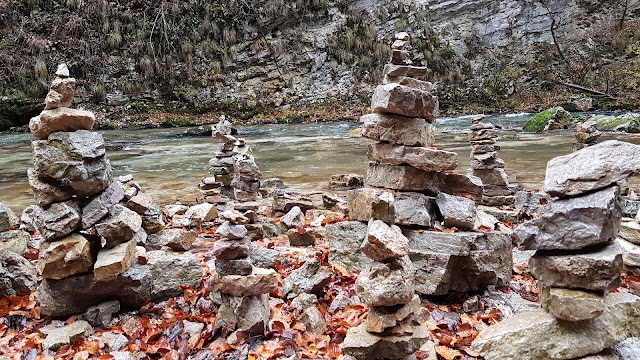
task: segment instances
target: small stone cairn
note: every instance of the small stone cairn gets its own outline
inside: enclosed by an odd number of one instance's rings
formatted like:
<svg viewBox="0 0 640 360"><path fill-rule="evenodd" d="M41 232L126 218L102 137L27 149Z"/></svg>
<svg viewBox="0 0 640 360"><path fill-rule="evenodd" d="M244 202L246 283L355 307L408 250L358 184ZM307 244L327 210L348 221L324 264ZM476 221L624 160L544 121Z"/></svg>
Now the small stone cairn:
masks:
<svg viewBox="0 0 640 360"><path fill-rule="evenodd" d="M223 115L213 131L212 136L216 142L222 144L220 149L209 162L209 173L214 176L204 178L199 186L206 199L215 200L216 198L224 200L225 199L217 197L221 194L232 196L239 201L257 201L260 184L261 174L249 147L244 139L231 136L231 124Z"/></svg>
<svg viewBox="0 0 640 360"><path fill-rule="evenodd" d="M211 290L221 292L221 302L216 323L216 328L221 328L228 324L236 324L236 329L255 335L264 334L267 328L270 313L269 306L269 293L276 289L279 281L279 274L274 270L253 267L249 256L251 249L251 240L247 237L248 231L245 225L251 220L235 210L227 210L219 215L225 220L215 233L222 238L214 244L215 266L215 272L210 283Z"/></svg>
<svg viewBox="0 0 640 360"><path fill-rule="evenodd" d="M131 176L121 177L119 181L112 181L112 167L106 156L104 139L99 133L91 132L95 119L94 113L70 108L74 94L76 79L69 77L68 68L64 64L59 66L45 101L45 109L30 121L30 129L36 140L32 142L33 167L28 170L28 179L38 206L30 207L29 222L41 233L42 239L37 268L44 280L38 290L41 303L47 298L48 306L42 305L42 315L61 315L79 308L66 303L51 309L49 300L55 292L74 283L76 288L99 288L103 284L110 284L136 262L136 245L146 242L147 234L160 231L164 226L161 211L133 180ZM101 292L95 299L105 298L105 294ZM114 293L106 297L118 295Z"/></svg>
<svg viewBox="0 0 640 360"><path fill-rule="evenodd" d="M575 136L577 141L578 142L573 144L573 151L577 151L589 146L595 145L597 140L602 134L596 127L596 122L592 120L578 124L576 127L576 132Z"/></svg>
<svg viewBox="0 0 640 360"><path fill-rule="evenodd" d="M544 191L557 199L551 202L541 217L522 224L514 232L520 249L537 251L529 261L529 269L541 285L540 303L545 311L522 313L491 328L476 339L476 346L487 359L511 358L510 351L518 351L517 357L524 359L568 359L596 353L631 336L638 336L640 328L637 324L640 316L640 298L627 294L607 293L621 284L620 274L623 264L622 250L615 240L618 234L622 215L619 182L640 171L640 163L636 158L640 153L640 146L617 141L609 141L551 160L547 166ZM518 338L518 349L510 350L512 340ZM546 342L552 336L552 345Z"/></svg>
<svg viewBox="0 0 640 360"><path fill-rule="evenodd" d="M484 187L483 196L481 202L482 204L495 206L513 204L514 200L515 189L509 185L508 177L504 169L505 163L498 155L497 151L500 150L500 146L496 144L496 139L498 135L496 128L492 123L486 122L481 122L483 118L479 118L472 121L470 138L471 148L471 167L467 174L479 178L482 182Z"/></svg>

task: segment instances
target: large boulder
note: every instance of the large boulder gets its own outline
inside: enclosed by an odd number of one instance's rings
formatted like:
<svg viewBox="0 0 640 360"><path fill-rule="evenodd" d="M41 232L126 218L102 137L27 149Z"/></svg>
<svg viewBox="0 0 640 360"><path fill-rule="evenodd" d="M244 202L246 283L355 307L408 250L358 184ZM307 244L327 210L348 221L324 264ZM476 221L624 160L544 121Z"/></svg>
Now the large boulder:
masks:
<svg viewBox="0 0 640 360"><path fill-rule="evenodd" d="M439 106L437 97L428 92L393 83L377 86L372 97L371 107L375 113L389 113L408 117L423 118L427 121L433 122L438 114Z"/></svg>
<svg viewBox="0 0 640 360"><path fill-rule="evenodd" d="M62 316L80 313L84 312L88 308L108 300L118 300L125 306L139 307L148 301L159 302L178 295L182 293L182 286L196 287L200 284L203 273L200 261L192 255L175 256L161 251L151 251L144 254L145 261L136 263L115 279L108 281L96 281L93 274L74 276L59 280L44 280L38 288L37 300L40 306L42 316Z"/></svg>
<svg viewBox="0 0 640 360"><path fill-rule="evenodd" d="M544 191L552 196L563 197L571 197L606 187L626 178L640 173L640 146L625 142L614 140L609 140L566 155L554 158L547 163L547 167L544 185Z"/></svg>
<svg viewBox="0 0 640 360"><path fill-rule="evenodd" d="M603 314L595 319L570 323L557 319L542 309L525 312L506 319L482 331L474 341L473 346L487 360L517 359L524 360L553 359L574 359L591 354L595 354L628 338L640 336L640 324L637 320L640 316L640 298L628 293L611 293L605 297L605 308Z"/></svg>
<svg viewBox="0 0 640 360"><path fill-rule="evenodd" d="M466 232L446 233L405 229L403 232L410 242L410 256L415 269L415 276L416 292L426 295L444 295L455 292L468 292L480 290L490 286L500 286L510 282L512 271L512 250L511 239L507 234L495 232L479 233Z"/></svg>
<svg viewBox="0 0 640 360"><path fill-rule="evenodd" d="M9 250L0 250L0 294L11 296L24 295L29 294L36 289L37 285L38 279L35 267L27 260L23 257Z"/></svg>
<svg viewBox="0 0 640 360"><path fill-rule="evenodd" d="M363 122L362 131L362 136L376 141L387 142L398 145L417 146L421 146L425 147L432 146L435 138L435 126L420 118L410 118L398 115L373 113L361 117L360 121Z"/></svg>
<svg viewBox="0 0 640 360"><path fill-rule="evenodd" d="M552 202L541 217L518 226L515 230L515 234L522 249L537 250L550 250L554 249L573 250L612 241L616 236L620 228L621 210L619 199L619 189L616 185L600 191L574 198L569 198Z"/></svg>
<svg viewBox="0 0 640 360"><path fill-rule="evenodd" d="M372 260L370 259L360 251L360 246L364 240L367 234L367 224L357 221L350 221L346 222L340 222L326 225L327 237L329 244L329 264L344 267L347 271L352 272L355 270L362 270L368 266Z"/></svg>
<svg viewBox="0 0 640 360"><path fill-rule="evenodd" d="M79 197L92 196L99 193L110 185L112 172L110 163L105 156L104 140L100 134L84 130L73 132L59 132L51 134L47 140L32 141L32 150L35 175L39 178L49 178L68 183L75 191Z"/></svg>
<svg viewBox="0 0 640 360"><path fill-rule="evenodd" d="M35 138L42 140L47 139L52 133L59 132L72 132L78 130L92 130L95 120L95 115L89 111L60 107L55 109L44 110L40 115L31 119L29 123L29 127Z"/></svg>
<svg viewBox="0 0 640 360"><path fill-rule="evenodd" d="M425 171L417 168L405 165L394 165L370 162L368 168L366 179L366 184L370 186L391 189L406 191L414 191L432 195L442 192L454 195L468 194L475 200L479 200L482 198L483 188L481 181L477 178L459 174L451 173Z"/></svg>
<svg viewBox="0 0 640 360"><path fill-rule="evenodd" d="M523 128L523 131L528 132L541 132L550 130L569 129L574 125L575 121L572 115L561 107L554 107L537 114L529 119Z"/></svg>
<svg viewBox="0 0 640 360"><path fill-rule="evenodd" d="M8 207L0 202L0 232L8 231L9 230L18 228L20 224L20 221L13 211Z"/></svg>
<svg viewBox="0 0 640 360"><path fill-rule="evenodd" d="M578 289L599 290L607 290L616 288L621 283L620 276L623 265L622 250L617 243L613 242L594 249L590 248L587 252L566 251L564 252L555 250L539 251L529 260L529 267L532 274L547 286Z"/></svg>
<svg viewBox="0 0 640 360"><path fill-rule="evenodd" d="M447 171L454 170L458 164L458 157L457 153L453 152L422 147L416 147L400 145L395 145L387 143L377 143L368 145L368 160L395 165L408 165L426 171Z"/></svg>

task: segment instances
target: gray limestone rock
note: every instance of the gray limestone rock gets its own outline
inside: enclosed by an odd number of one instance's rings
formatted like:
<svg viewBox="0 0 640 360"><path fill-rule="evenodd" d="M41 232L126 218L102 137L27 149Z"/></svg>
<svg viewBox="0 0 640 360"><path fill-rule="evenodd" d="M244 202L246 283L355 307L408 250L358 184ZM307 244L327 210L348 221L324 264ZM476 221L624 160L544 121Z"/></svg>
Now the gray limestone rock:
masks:
<svg viewBox="0 0 640 360"><path fill-rule="evenodd" d="M624 265L630 267L640 267L640 245L630 242L618 237L615 241L620 247L622 251Z"/></svg>
<svg viewBox="0 0 640 360"><path fill-rule="evenodd" d="M362 129L362 136L377 141L382 141L400 145L429 147L433 145L435 137L435 126L420 118L411 118L398 115L373 113L373 114L364 115L360 120L363 124Z"/></svg>
<svg viewBox="0 0 640 360"><path fill-rule="evenodd" d="M419 310L421 306L421 302L418 295L414 295L411 301L407 304L388 307L378 307L374 306L370 308L368 315L364 323L366 331L373 333L381 333L390 328L397 326L404 320Z"/></svg>
<svg viewBox="0 0 640 360"><path fill-rule="evenodd" d="M415 147L385 143L377 143L368 145L368 160L395 165L408 165L426 171L447 171L454 170L458 164L458 157L457 153L443 150L439 150L423 147Z"/></svg>
<svg viewBox="0 0 640 360"><path fill-rule="evenodd" d="M389 226L381 220L371 219L368 224L367 235L360 248L362 252L374 261L382 261L404 257L408 254L409 248L409 240L402 234L402 230L397 226L393 225Z"/></svg>
<svg viewBox="0 0 640 360"><path fill-rule="evenodd" d="M363 323L359 326L348 330L344 343L344 348L345 354L359 360L396 359L402 359L416 352L430 337L429 331L425 325L415 325L411 327L412 334L406 335L387 335L375 334L367 332Z"/></svg>
<svg viewBox="0 0 640 360"><path fill-rule="evenodd" d="M0 294L10 296L27 295L36 289L37 285L38 279L35 267L27 260L18 254L4 249L0 251Z"/></svg>
<svg viewBox="0 0 640 360"><path fill-rule="evenodd" d="M106 240L105 247L113 247L123 242L133 239L135 235L141 228L142 224L142 220L141 216L125 207L121 205L115 205L111 211L111 215L102 222L95 225L97 233Z"/></svg>
<svg viewBox="0 0 640 360"><path fill-rule="evenodd" d="M359 249L367 234L367 224L356 221L351 221L347 222L340 222L326 225L327 237L329 244L329 263L333 265L338 265L343 267L350 272L354 270L362 270L368 266L372 260L362 253Z"/></svg>
<svg viewBox="0 0 640 360"><path fill-rule="evenodd" d="M555 317L559 319L573 322L592 319L602 315L605 305L603 292L590 292L578 290L548 287L544 286L540 294L540 302L543 308Z"/></svg>
<svg viewBox="0 0 640 360"><path fill-rule="evenodd" d="M508 196L513 194L514 192L510 187L507 175L503 168L497 168L493 169L470 169L467 175L476 177L480 180L484 188L484 196Z"/></svg>
<svg viewBox="0 0 640 360"><path fill-rule="evenodd" d="M415 290L414 283L414 267L408 255L400 258L391 260L385 263L378 262L374 262L361 272L356 281L355 285L357 294L363 302L371 306L391 306L409 303L412 299Z"/></svg>
<svg viewBox="0 0 640 360"><path fill-rule="evenodd" d="M547 167L544 186L544 191L552 196L563 197L575 196L606 187L626 178L640 173L640 146L625 142L614 140L609 140L570 154L554 158L548 162Z"/></svg>
<svg viewBox="0 0 640 360"><path fill-rule="evenodd" d="M110 210L124 198L124 190L119 182L113 182L110 186L101 193L89 201L82 209L82 228L87 229L94 225L108 214Z"/></svg>
<svg viewBox="0 0 640 360"><path fill-rule="evenodd" d="M640 324L637 320L640 315L640 298L628 293L611 293L605 297L605 309L602 315L594 319L569 323L557 319L542 309L525 312L511 317L481 332L473 343L473 347L487 360L515 359L528 360L549 359L553 360L572 359L591 354L595 354L628 338L640 336Z"/></svg>
<svg viewBox="0 0 640 360"><path fill-rule="evenodd" d="M460 228L473 229L476 218L476 206L474 201L466 198L445 194L447 193L439 193L436 198L436 203L440 212L444 219L444 225L447 227L455 227Z"/></svg>
<svg viewBox="0 0 640 360"><path fill-rule="evenodd" d="M221 276L238 275L243 276L250 275L253 269L251 261L249 257L228 260L216 259L215 264L216 273Z"/></svg>
<svg viewBox="0 0 640 360"><path fill-rule="evenodd" d="M266 332L270 314L269 303L269 294L239 297L225 294L221 294L222 302L218 310L215 326L217 330L229 324L235 324L235 329L244 331L252 335L261 335Z"/></svg>
<svg viewBox="0 0 640 360"><path fill-rule="evenodd" d="M211 277L209 285L212 290L236 296L249 296L265 294L273 291L277 288L280 277L278 273L272 269L254 268L252 273L246 276L234 275L224 276L214 273Z"/></svg>
<svg viewBox="0 0 640 360"><path fill-rule="evenodd" d="M305 221L304 214L298 206L294 206L287 214L280 218L280 223L288 229L294 229L301 226L305 226Z"/></svg>
<svg viewBox="0 0 640 360"><path fill-rule="evenodd" d="M547 286L577 289L600 290L607 290L615 288L620 284L620 274L622 270L623 262L622 250L616 242L594 248L590 248L583 251L559 251L555 250L539 251L529 260L529 269L533 275Z"/></svg>
<svg viewBox="0 0 640 360"><path fill-rule="evenodd" d="M415 268L415 276L416 292L427 295L443 295L454 292L465 292L476 291L491 286L500 286L510 282L512 271L512 247L509 235L497 232L477 233L466 232L446 233L427 231L421 232L405 228L403 232L410 242L410 256Z"/></svg>
<svg viewBox="0 0 640 360"><path fill-rule="evenodd" d="M55 203L46 208L38 207L34 210L34 220L36 229L39 230L45 240L50 241L70 234L80 227L81 221L80 210L76 201L71 200L63 203Z"/></svg>
<svg viewBox="0 0 640 360"><path fill-rule="evenodd" d="M616 185L593 193L578 197L565 199L552 202L540 218L522 224L515 229L515 235L518 239L521 248L534 250L555 249L572 250L612 241L616 236L620 227L621 211L619 201L619 189Z"/></svg>
<svg viewBox="0 0 640 360"><path fill-rule="evenodd" d="M64 345L71 344L79 337L87 337L93 334L94 330L89 323L83 320L77 320L69 324L57 326L57 324L51 324L39 329L46 336L42 344L44 349L56 350Z"/></svg>
<svg viewBox="0 0 640 360"><path fill-rule="evenodd" d="M349 215L351 219L360 221L367 222L372 218L376 218L388 223L395 223L395 198L393 192L370 188L364 188L347 191L347 206L349 210Z"/></svg>
<svg viewBox="0 0 640 360"><path fill-rule="evenodd" d="M148 236L145 247L152 250L157 250L164 246L167 246L176 251L185 251L190 249L197 237L196 231L191 230L189 231L178 228L173 229L166 229L159 233L150 235Z"/></svg>
<svg viewBox="0 0 640 360"><path fill-rule="evenodd" d="M379 113L387 113L409 117L422 118L429 122L433 122L438 114L439 108L438 99L430 93L405 86L391 83L392 84L380 85L374 91L371 102L371 106L374 112Z"/></svg>
<svg viewBox="0 0 640 360"><path fill-rule="evenodd" d="M226 240L222 239L215 242L212 254L218 259L225 260L230 260L234 259L243 258L250 255L251 251L251 242L248 238L244 238L239 240Z"/></svg>
<svg viewBox="0 0 640 360"><path fill-rule="evenodd" d="M16 254L21 255L25 252L28 246L29 241L31 240L31 236L27 232L20 230L8 230L10 231L0 232L0 250L8 250Z"/></svg>
<svg viewBox="0 0 640 360"><path fill-rule="evenodd" d="M13 211L8 207L0 202L0 232L8 231L9 230L18 228L20 224L20 221Z"/></svg>
<svg viewBox="0 0 640 360"><path fill-rule="evenodd" d="M524 215L525 214L530 216L534 214L540 214L544 213L548 209L550 201L549 196L542 192L517 191L515 195L515 203L514 205L520 215Z"/></svg>
<svg viewBox="0 0 640 360"><path fill-rule="evenodd" d="M68 181L61 181L50 178L39 179L32 168L27 170L28 182L33 192L36 203L40 206L44 207L52 203L65 201L71 199L74 194L74 190L69 185Z"/></svg>
<svg viewBox="0 0 640 360"><path fill-rule="evenodd" d="M301 267L291 272L289 276L284 279L283 288L283 295L287 298L292 298L300 294L305 293L319 294L323 289L325 285L329 282L332 272L327 268L323 267L316 258L310 258Z"/></svg>
<svg viewBox="0 0 640 360"><path fill-rule="evenodd" d="M230 221L226 221L216 230L215 234L220 236L221 238L232 239L230 240L237 239L242 239L247 236L247 228L243 225L232 225Z"/></svg>

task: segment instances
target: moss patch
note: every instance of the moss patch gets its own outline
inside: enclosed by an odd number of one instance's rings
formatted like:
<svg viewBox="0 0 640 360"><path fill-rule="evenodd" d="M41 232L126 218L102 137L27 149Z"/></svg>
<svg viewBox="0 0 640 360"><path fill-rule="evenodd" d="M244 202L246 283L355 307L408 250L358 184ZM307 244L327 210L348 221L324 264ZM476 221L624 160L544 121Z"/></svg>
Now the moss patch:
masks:
<svg viewBox="0 0 640 360"><path fill-rule="evenodd" d="M541 132L548 130L567 129L574 121L572 115L561 107L554 107L537 114L528 120L522 130L526 132Z"/></svg>

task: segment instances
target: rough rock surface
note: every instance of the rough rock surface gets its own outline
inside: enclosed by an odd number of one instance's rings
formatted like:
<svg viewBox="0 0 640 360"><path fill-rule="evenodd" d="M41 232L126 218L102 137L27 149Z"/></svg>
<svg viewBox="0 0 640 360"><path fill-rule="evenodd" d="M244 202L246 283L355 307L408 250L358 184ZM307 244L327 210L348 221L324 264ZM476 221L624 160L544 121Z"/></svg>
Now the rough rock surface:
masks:
<svg viewBox="0 0 640 360"><path fill-rule="evenodd" d="M427 231L421 232L404 228L403 232L410 242L410 256L415 269L415 276L416 292L427 295L443 295L453 292L464 292L475 291L485 288L489 285L500 286L510 281L512 270L512 250L511 239L507 234L494 232L482 233L458 232L452 233L431 232Z"/></svg>
<svg viewBox="0 0 640 360"><path fill-rule="evenodd" d="M259 295L272 292L277 288L280 277L278 273L271 269L254 268L251 274L244 276L237 275L221 276L216 273L213 274L210 281L210 286L212 290L235 296L250 296Z"/></svg>
<svg viewBox="0 0 640 360"><path fill-rule="evenodd" d="M426 326L412 326L412 335L396 336L380 336L367 332L363 323L359 326L349 330L344 342L344 350L346 355L352 356L356 359L368 360L385 359L401 359L408 355L417 351L431 337Z"/></svg>
<svg viewBox="0 0 640 360"><path fill-rule="evenodd" d="M71 344L79 337L87 337L93 334L94 330L89 323L83 320L77 320L69 324L60 326L52 324L41 328L40 331L46 336L42 345L44 349L56 350L64 345Z"/></svg>
<svg viewBox="0 0 640 360"><path fill-rule="evenodd" d="M625 142L614 140L609 140L570 154L554 158L548 162L544 186L544 191L552 196L563 197L575 196L590 191L603 188L616 183L621 180L640 173L640 146Z"/></svg>
<svg viewBox="0 0 640 360"><path fill-rule="evenodd" d="M0 232L11 230L13 228L18 228L20 224L20 221L13 211L8 207L0 202Z"/></svg>
<svg viewBox="0 0 640 360"><path fill-rule="evenodd" d="M617 287L620 283L620 275L623 265L622 250L616 242L594 248L587 249L583 252L539 251L529 260L530 271L537 279L543 282L546 286L594 290L608 290Z"/></svg>
<svg viewBox="0 0 640 360"><path fill-rule="evenodd" d="M381 333L388 329L399 325L401 322L420 309L421 303L420 299L418 295L414 295L411 301L407 304L390 307L371 307L364 323L366 331L373 333Z"/></svg>
<svg viewBox="0 0 640 360"><path fill-rule="evenodd" d="M9 296L13 296L30 294L37 286L38 279L35 267L25 258L9 250L0 250L0 294Z"/></svg>
<svg viewBox="0 0 640 360"><path fill-rule="evenodd" d="M605 305L603 293L589 292L577 290L558 288L543 287L540 296L540 302L543 308L545 309L555 317L559 319L573 322L592 319L598 317L603 313Z"/></svg>
<svg viewBox="0 0 640 360"><path fill-rule="evenodd" d="M0 232L0 250L8 250L13 252L19 255L23 254L27 248L29 241L31 240L31 236L27 232L20 230L8 230L10 231Z"/></svg>
<svg viewBox="0 0 640 360"><path fill-rule="evenodd" d="M391 260L385 263L378 262L374 262L361 272L356 281L356 292L363 302L371 306L391 306L409 303L412 299L415 290L414 285L414 272L413 265L408 256Z"/></svg>
<svg viewBox="0 0 640 360"><path fill-rule="evenodd" d="M363 123L362 132L362 136L376 141L383 141L398 145L417 146L421 146L425 147L432 146L435 138L435 126L420 118L408 118L400 115L382 114L375 113L365 115L359 120Z"/></svg>
<svg viewBox="0 0 640 360"><path fill-rule="evenodd" d="M329 244L329 263L333 265L338 265L343 267L350 272L354 270L361 270L365 268L370 264L372 260L362 253L359 249L367 234L367 224L357 221L350 221L346 222L340 222L326 225L327 237Z"/></svg>
<svg viewBox="0 0 640 360"><path fill-rule="evenodd" d="M640 244L640 223L633 221L627 221L621 223L620 231L619 231L618 235L628 241L636 244Z"/></svg>
<svg viewBox="0 0 640 360"><path fill-rule="evenodd" d="M94 265L94 275L96 281L107 281L115 279L122 273L128 269L136 261L136 240L133 239L126 242L119 244L112 248L103 249L98 252L97 259Z"/></svg>
<svg viewBox="0 0 640 360"><path fill-rule="evenodd" d="M557 319L542 309L525 312L511 317L481 332L472 344L486 360L511 359L531 360L544 359L572 359L591 354L596 354L608 347L612 346L629 337L640 336L640 324L637 320L640 315L640 298L628 293L611 293L605 297L605 309L602 315L592 320L571 323L568 327L566 322Z"/></svg>
<svg viewBox="0 0 640 360"><path fill-rule="evenodd" d="M387 143L377 143L368 145L368 160L395 165L408 165L426 171L447 171L454 170L458 165L458 157L457 153L443 150L439 150L423 147L415 147L399 145L395 145Z"/></svg>
<svg viewBox="0 0 640 360"><path fill-rule="evenodd" d="M396 84L392 84L381 85L376 88L373 93L371 106L374 112L381 113L388 113L410 117L423 118L429 122L433 122L438 113L438 102L436 97L427 92Z"/></svg>
<svg viewBox="0 0 640 360"><path fill-rule="evenodd" d="M89 271L93 264L93 260L89 241L80 234L72 234L64 238L43 245L41 249L37 266L39 271L43 278L48 279L62 279L72 275L81 274Z"/></svg>
<svg viewBox="0 0 640 360"><path fill-rule="evenodd" d="M222 328L230 324L235 324L235 329L244 331L252 335L264 334L266 332L270 314L269 303L269 295L267 294L239 297L225 294L221 294L222 303L218 309L215 326L216 329Z"/></svg>
<svg viewBox="0 0 640 360"><path fill-rule="evenodd" d="M572 250L612 241L616 236L620 227L621 211L619 200L619 190L618 186L613 186L587 195L555 201L551 203L546 211L537 219L524 223L515 229L515 234L519 240L520 248L525 249L537 250L550 249L557 249Z"/></svg>
<svg viewBox="0 0 640 360"><path fill-rule="evenodd" d="M280 223L288 229L296 228L300 226L304 226L305 224L304 214L299 206L295 206L286 214L280 218Z"/></svg>
<svg viewBox="0 0 640 360"><path fill-rule="evenodd" d="M304 293L318 294L329 281L332 273L329 269L322 266L316 258L312 258L307 260L301 267L291 272L288 277L285 278L283 284L283 295L288 298L293 298L298 295Z"/></svg>
<svg viewBox="0 0 640 360"><path fill-rule="evenodd" d="M49 178L39 179L32 168L27 169L28 182L33 192L35 200L38 205L43 207L55 202L62 202L71 199L74 194L73 188L71 188L67 182Z"/></svg>
<svg viewBox="0 0 640 360"><path fill-rule="evenodd" d="M351 219L367 222L372 218L379 219L388 223L395 223L395 197L393 192L380 189L368 188L351 190L347 192L347 206L349 210L349 215Z"/></svg>
<svg viewBox="0 0 640 360"><path fill-rule="evenodd" d="M621 238L617 238L616 242L620 247L622 251L623 257L623 262L625 266L636 267L640 267L640 245L632 243Z"/></svg>
<svg viewBox="0 0 640 360"><path fill-rule="evenodd" d="M381 220L371 219L368 224L367 235L361 246L361 251L370 258L375 261L381 261L400 258L407 255L409 250L409 240L402 234L402 230L398 226L394 225L389 226Z"/></svg>
<svg viewBox="0 0 640 360"><path fill-rule="evenodd" d="M47 208L37 207L34 212L34 220L36 229L39 230L45 240L51 240L69 235L79 227L81 219L80 215L80 211L75 201L68 201L66 202L53 204Z"/></svg>
<svg viewBox="0 0 640 360"><path fill-rule="evenodd" d="M145 247L148 249L157 250L164 246L167 246L176 251L182 251L189 250L197 237L197 232L192 230L188 231L183 229L179 229L166 229L159 233L150 235L148 236Z"/></svg>
<svg viewBox="0 0 640 360"><path fill-rule="evenodd" d="M466 198L445 194L447 193L439 193L436 198L436 203L438 208L444 219L444 225L447 227L452 227L473 229L476 218L476 206L474 201Z"/></svg>
<svg viewBox="0 0 640 360"><path fill-rule="evenodd" d="M93 326L100 327L106 327L110 324L114 314L119 312L121 307L119 301L115 300L106 301L94 306L88 308L86 312L82 314L82 318L88 322Z"/></svg>
<svg viewBox="0 0 640 360"><path fill-rule="evenodd" d="M87 308L108 300L118 300L125 306L138 307L149 301L159 302L182 293L181 285L195 287L200 283L203 273L200 261L193 256L176 256L160 251L150 251L145 253L146 264L137 262L114 280L102 282L96 282L93 274L69 277L61 280L45 280L39 285L37 300L40 304L42 316L61 316L80 313L84 312Z"/></svg>
<svg viewBox="0 0 640 360"><path fill-rule="evenodd" d="M119 182L113 182L108 188L88 202L85 206L82 207L82 228L86 229L94 225L108 214L111 209L123 199L125 195L121 185Z"/></svg>
<svg viewBox="0 0 640 360"><path fill-rule="evenodd" d="M57 132L72 132L78 130L92 130L95 120L95 115L89 111L59 107L60 108L44 110L40 115L35 117L30 120L29 125L32 134L38 139L42 140L48 138L50 134Z"/></svg>
<svg viewBox="0 0 640 360"><path fill-rule="evenodd" d="M113 247L121 243L132 239L142 226L142 218L135 212L121 205L115 205L112 209L111 216L95 226L97 233L106 240L105 247Z"/></svg>

